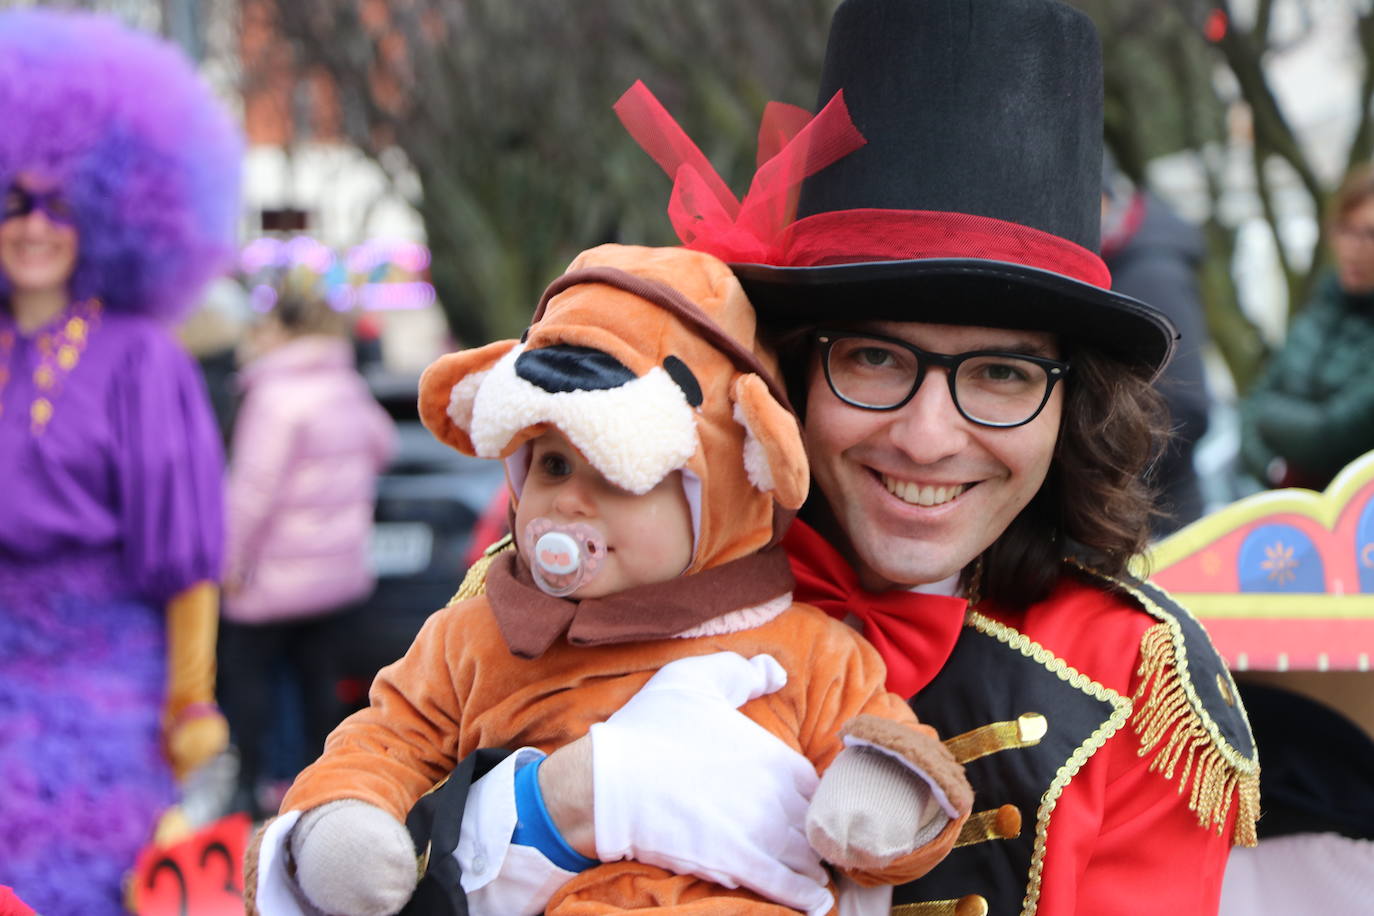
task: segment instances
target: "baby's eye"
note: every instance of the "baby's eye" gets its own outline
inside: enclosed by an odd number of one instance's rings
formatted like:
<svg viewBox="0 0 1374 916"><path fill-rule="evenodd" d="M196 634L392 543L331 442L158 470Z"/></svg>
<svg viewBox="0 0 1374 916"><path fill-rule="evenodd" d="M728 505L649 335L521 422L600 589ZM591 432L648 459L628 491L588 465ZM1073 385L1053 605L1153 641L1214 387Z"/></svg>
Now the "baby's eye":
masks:
<svg viewBox="0 0 1374 916"><path fill-rule="evenodd" d="M542 472L551 477L561 477L569 475L572 470L571 464L564 455L556 452L547 452L539 458L539 466Z"/></svg>

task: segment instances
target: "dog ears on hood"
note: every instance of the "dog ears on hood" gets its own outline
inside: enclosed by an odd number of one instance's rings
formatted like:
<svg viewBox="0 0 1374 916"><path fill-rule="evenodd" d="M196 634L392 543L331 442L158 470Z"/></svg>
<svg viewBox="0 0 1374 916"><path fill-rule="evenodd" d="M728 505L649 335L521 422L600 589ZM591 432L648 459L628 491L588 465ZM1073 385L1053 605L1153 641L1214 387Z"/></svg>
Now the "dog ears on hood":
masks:
<svg viewBox="0 0 1374 916"><path fill-rule="evenodd" d="M445 354L424 370L419 383L419 415L425 427L442 442L467 455L475 455L476 451L470 436L472 406L478 389L487 372L519 342L515 340L500 340L479 348Z"/></svg>
<svg viewBox="0 0 1374 916"><path fill-rule="evenodd" d="M750 373L736 379L731 390L734 418L746 431L743 459L750 482L761 492L772 494L776 502L784 509L797 510L804 501L809 487L809 470L796 416L773 397L764 381L757 375Z"/></svg>

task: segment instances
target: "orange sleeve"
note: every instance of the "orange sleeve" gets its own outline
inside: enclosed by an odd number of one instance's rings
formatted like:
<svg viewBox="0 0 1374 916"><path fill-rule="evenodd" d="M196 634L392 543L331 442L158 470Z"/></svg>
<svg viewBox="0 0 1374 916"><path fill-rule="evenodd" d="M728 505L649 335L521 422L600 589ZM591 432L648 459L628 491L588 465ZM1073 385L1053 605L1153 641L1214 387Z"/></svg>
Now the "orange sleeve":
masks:
<svg viewBox="0 0 1374 916"><path fill-rule="evenodd" d="M463 652L462 618L486 600L479 597L447 608L429 617L404 657L380 670L369 691L369 706L347 718L329 736L322 756L299 774L282 802L281 811L304 810L342 798L358 799L380 807L403 822L415 801L456 766L463 704L453 673Z"/></svg>

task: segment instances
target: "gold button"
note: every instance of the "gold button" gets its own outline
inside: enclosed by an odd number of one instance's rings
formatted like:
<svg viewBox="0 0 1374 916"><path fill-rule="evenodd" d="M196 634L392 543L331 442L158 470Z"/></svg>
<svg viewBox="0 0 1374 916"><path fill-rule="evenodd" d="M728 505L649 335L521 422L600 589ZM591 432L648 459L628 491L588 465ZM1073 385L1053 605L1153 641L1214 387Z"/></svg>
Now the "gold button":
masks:
<svg viewBox="0 0 1374 916"><path fill-rule="evenodd" d="M1216 679L1219 692L1224 702L1230 707L1234 707L1236 701L1225 674L1220 672L1216 675Z"/></svg>
<svg viewBox="0 0 1374 916"><path fill-rule="evenodd" d="M1035 745L1044 737L1048 730L1047 720L1045 716L1038 713L1031 712L1022 714L1017 720L1018 736L1022 745Z"/></svg>
<svg viewBox="0 0 1374 916"><path fill-rule="evenodd" d="M980 895L968 895L958 900L955 910L955 916L986 916L989 912L988 900Z"/></svg>
<svg viewBox="0 0 1374 916"><path fill-rule="evenodd" d="M995 817L995 824L999 837L1006 839L1014 839L1020 836L1022 825L1022 817L1019 809L1015 805L1007 804L997 809Z"/></svg>
<svg viewBox="0 0 1374 916"><path fill-rule="evenodd" d="M65 327L65 332L66 336L77 342L82 341L86 334L87 326L84 319L77 317L73 317L67 323Z"/></svg>

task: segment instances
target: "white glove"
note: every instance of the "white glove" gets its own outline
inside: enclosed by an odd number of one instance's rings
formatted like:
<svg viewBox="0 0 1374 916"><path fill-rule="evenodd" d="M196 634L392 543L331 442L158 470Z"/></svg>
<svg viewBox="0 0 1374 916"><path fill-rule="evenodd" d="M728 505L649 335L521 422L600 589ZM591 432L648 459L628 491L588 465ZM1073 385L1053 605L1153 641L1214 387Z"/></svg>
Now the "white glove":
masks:
<svg viewBox="0 0 1374 916"><path fill-rule="evenodd" d="M317 909L334 916L387 916L398 912L409 901L418 881L417 856L409 833L399 821L378 807L358 800L346 799L325 804L305 812L290 833L290 849L296 868L296 881L307 898Z"/></svg>
<svg viewBox="0 0 1374 916"><path fill-rule="evenodd" d="M818 916L831 910L834 900L826 885L827 876L803 831L808 805L819 779L808 760L737 710L744 702L776 691L786 683L786 673L769 654L747 659L731 651L673 661L660 670L628 703L605 722L591 726L594 795L593 804L597 853L602 862L629 858L682 874L691 874L727 887L743 886L782 904Z"/></svg>

